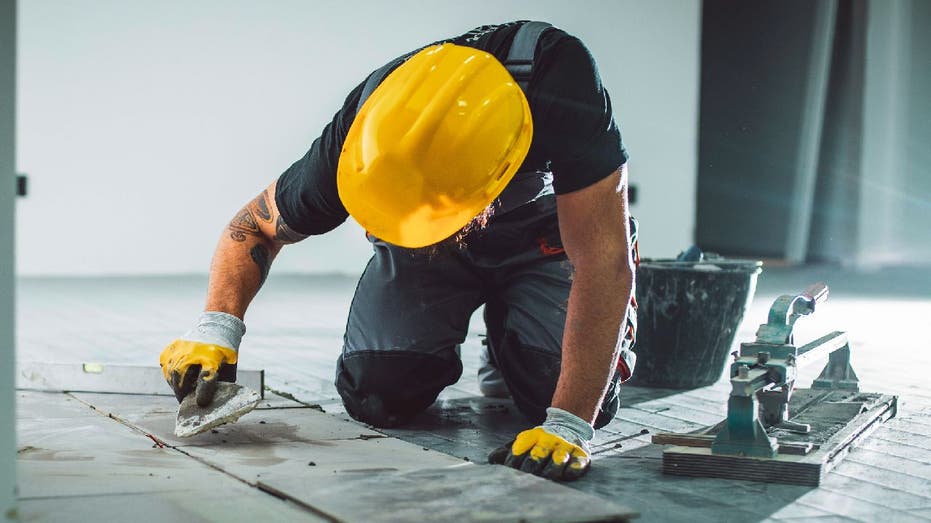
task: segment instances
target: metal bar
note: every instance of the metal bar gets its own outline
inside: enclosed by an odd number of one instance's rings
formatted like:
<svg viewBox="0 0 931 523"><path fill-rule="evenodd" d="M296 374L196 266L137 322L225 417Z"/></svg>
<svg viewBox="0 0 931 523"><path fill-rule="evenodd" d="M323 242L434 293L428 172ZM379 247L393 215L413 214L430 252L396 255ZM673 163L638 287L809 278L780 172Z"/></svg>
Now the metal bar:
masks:
<svg viewBox="0 0 931 523"><path fill-rule="evenodd" d="M17 366L16 379L16 389L47 391L91 392L158 395L172 395L172 391L166 382L159 367L151 366L109 365L95 363L72 364L29 362L22 362ZM264 397L264 370L237 370L237 383L253 389Z"/></svg>
<svg viewBox="0 0 931 523"><path fill-rule="evenodd" d="M841 331L835 331L803 346L798 348L797 353L796 365L800 367L804 366L822 357L827 356L831 353L842 348L848 344L847 340L846 333Z"/></svg>

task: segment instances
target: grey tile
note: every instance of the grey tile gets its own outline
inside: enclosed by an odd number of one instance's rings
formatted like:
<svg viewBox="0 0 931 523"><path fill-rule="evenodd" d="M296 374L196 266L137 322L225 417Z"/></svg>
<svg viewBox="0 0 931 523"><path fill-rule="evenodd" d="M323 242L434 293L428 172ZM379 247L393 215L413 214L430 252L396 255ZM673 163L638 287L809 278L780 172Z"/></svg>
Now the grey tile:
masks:
<svg viewBox="0 0 931 523"><path fill-rule="evenodd" d="M705 426L708 424L686 421L659 413L648 412L634 407L630 408L621 408L618 413L617 416L623 420L641 425L653 431L678 432L688 432Z"/></svg>
<svg viewBox="0 0 931 523"><path fill-rule="evenodd" d="M15 395L16 409L16 416L18 420L32 419L85 417L92 413L88 406L64 394L56 392L16 391Z"/></svg>
<svg viewBox="0 0 931 523"><path fill-rule="evenodd" d="M799 504L820 509L834 515L866 522L881 521L917 521L921 521L906 511L895 508L891 509L885 506L846 495L846 493L822 488L814 491L800 499Z"/></svg>
<svg viewBox="0 0 931 523"><path fill-rule="evenodd" d="M404 473L389 471L375 471L362 475L341 475L324 485L309 480L297 481L279 478L263 479L262 483L305 500L323 512L340 520L403 523L414 521L453 522L491 521L502 522L574 522L612 520L634 516L634 511L621 505L567 489L555 483L500 466L484 465L467 465L437 469L425 469Z"/></svg>
<svg viewBox="0 0 931 523"><path fill-rule="evenodd" d="M827 513L823 513L823 515L814 516L810 515L795 517L775 518L775 517L764 520L764 522L771 523L841 523L860 522L861 520L851 518Z"/></svg>
<svg viewBox="0 0 931 523"><path fill-rule="evenodd" d="M822 483L824 487L842 490L849 495L868 500L875 499L877 503L892 508L917 508L923 506L931 506L931 483L926 479L914 474L866 465L852 461L842 461ZM876 496L881 492L883 496Z"/></svg>
<svg viewBox="0 0 931 523"><path fill-rule="evenodd" d="M864 507L869 506L873 507L873 512L878 513L889 510L908 510L922 508L929 505L929 500L926 495L919 495L892 488L882 486L875 483L843 476L839 474L832 474L824 481L819 491L841 494L847 498L854 499L861 503Z"/></svg>
<svg viewBox="0 0 931 523"><path fill-rule="evenodd" d="M921 518L926 521L931 521L931 507L924 507L919 509L915 509L907 511L909 515Z"/></svg>
<svg viewBox="0 0 931 523"><path fill-rule="evenodd" d="M665 401L659 402L648 402L635 405L631 409L639 410L664 417L670 418L690 424L694 424L700 426L707 426L716 424L726 418L726 412L722 413L711 413L701 410L674 404L674 400L670 401Z"/></svg>
<svg viewBox="0 0 931 523"><path fill-rule="evenodd" d="M931 441L931 424L920 422L912 416L892 420L887 424L888 430L902 432L908 435L913 435L916 442L920 442L919 445L924 445Z"/></svg>
<svg viewBox="0 0 931 523"><path fill-rule="evenodd" d="M211 484L210 489L176 485L177 490L128 494L114 494L24 499L18 501L19 521L34 523L131 521L138 523L241 521L286 522L315 522L330 521L305 509L230 479Z"/></svg>
<svg viewBox="0 0 931 523"><path fill-rule="evenodd" d="M921 462L892 455L887 453L879 452L867 448L859 447L852 451L844 460L842 465L847 463L856 464L869 468L892 472L924 480L931 488L931 466L926 462ZM845 474L847 469L841 469Z"/></svg>
<svg viewBox="0 0 931 523"><path fill-rule="evenodd" d="M178 490L203 481L222 481L231 479L177 451L161 447L143 434L85 407L82 415L63 418L25 418L17 421L18 448L17 453L17 479L20 498L37 498L154 492ZM45 396L48 402L72 405L72 401L63 394Z"/></svg>
<svg viewBox="0 0 931 523"><path fill-rule="evenodd" d="M138 402L147 401L141 397L115 395L99 395L92 398L88 395L75 393L75 396L89 401L100 411L111 415L155 436L169 445L188 447L205 447L224 443L269 445L279 442L302 442L310 444L322 440L347 439L362 437L378 437L382 434L355 423L343 422L312 408L265 409L252 411L233 424L221 426L211 431L189 438L178 438L173 435L177 411L177 404L174 398L157 396L144 397L152 400L143 407L138 406Z"/></svg>
<svg viewBox="0 0 931 523"><path fill-rule="evenodd" d="M793 503L784 507L771 515L765 521L804 521L809 519L816 520L823 518L839 517L829 512L818 508L797 503Z"/></svg>
<svg viewBox="0 0 931 523"><path fill-rule="evenodd" d="M137 448L93 448L100 443L107 445L114 443L105 439L95 438L93 443L82 449L60 450L39 447L17 455L17 481L20 498L40 498L162 492L183 490L189 486L236 481L174 450L146 447L144 442Z"/></svg>

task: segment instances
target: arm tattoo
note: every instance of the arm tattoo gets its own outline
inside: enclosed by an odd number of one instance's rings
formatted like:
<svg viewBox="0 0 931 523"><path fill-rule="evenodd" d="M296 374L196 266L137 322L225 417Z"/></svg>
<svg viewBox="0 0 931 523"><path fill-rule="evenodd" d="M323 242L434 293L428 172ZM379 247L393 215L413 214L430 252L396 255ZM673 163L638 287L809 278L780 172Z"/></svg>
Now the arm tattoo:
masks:
<svg viewBox="0 0 931 523"><path fill-rule="evenodd" d="M245 241L247 235L259 236L260 232L254 216L248 207L242 209L233 219L229 224L230 236L234 241L240 242Z"/></svg>
<svg viewBox="0 0 931 523"><path fill-rule="evenodd" d="M306 238L309 235L302 234L295 231L288 226L279 214L277 221L275 239L279 242L287 244L298 242Z"/></svg>
<svg viewBox="0 0 931 523"><path fill-rule="evenodd" d="M261 220L267 223L272 223L272 218L268 203L268 194L267 190L264 190L253 202L256 213Z"/></svg>
<svg viewBox="0 0 931 523"><path fill-rule="evenodd" d="M260 281L259 286L263 285L268 275L270 267L270 254L268 248L261 244L257 244L249 251L252 259L258 267L260 272Z"/></svg>

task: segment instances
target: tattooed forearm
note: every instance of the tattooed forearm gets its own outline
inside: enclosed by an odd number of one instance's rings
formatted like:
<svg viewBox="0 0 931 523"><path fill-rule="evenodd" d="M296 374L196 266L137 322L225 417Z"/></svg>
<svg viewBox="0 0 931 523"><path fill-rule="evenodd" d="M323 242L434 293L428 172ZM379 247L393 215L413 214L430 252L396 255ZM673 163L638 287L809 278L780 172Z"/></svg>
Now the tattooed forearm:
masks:
<svg viewBox="0 0 931 523"><path fill-rule="evenodd" d="M241 242L245 241L247 235L251 235L256 236L260 235L260 231L252 212L247 206L241 210L233 219L229 224L230 236L234 241Z"/></svg>
<svg viewBox="0 0 931 523"><path fill-rule="evenodd" d="M275 238L278 242L286 244L295 243L307 238L307 235L302 234L295 231L286 224L281 216L279 216L276 223L276 229Z"/></svg>
<svg viewBox="0 0 931 523"><path fill-rule="evenodd" d="M271 260L269 249L265 245L259 244L253 247L250 251L250 254L252 259L258 267L260 272L260 281L259 286L263 285L269 272Z"/></svg>
<svg viewBox="0 0 931 523"><path fill-rule="evenodd" d="M251 203L259 219L267 223L272 223L272 218L268 203L269 196L267 190L263 190L263 192Z"/></svg>

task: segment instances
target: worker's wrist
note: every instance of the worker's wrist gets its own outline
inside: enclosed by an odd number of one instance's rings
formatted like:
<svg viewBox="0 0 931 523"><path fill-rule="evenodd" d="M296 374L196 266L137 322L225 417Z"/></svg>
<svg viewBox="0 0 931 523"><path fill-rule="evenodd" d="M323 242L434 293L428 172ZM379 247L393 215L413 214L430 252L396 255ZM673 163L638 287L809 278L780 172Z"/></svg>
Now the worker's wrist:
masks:
<svg viewBox="0 0 931 523"><path fill-rule="evenodd" d="M241 340L246 331L246 325L238 317L222 312L208 311L201 314L195 327L184 335L185 340L215 345L229 348L238 351Z"/></svg>
<svg viewBox="0 0 931 523"><path fill-rule="evenodd" d="M559 436L568 442L581 445L591 441L594 435L594 430L590 424L581 418L565 410L554 407L550 407L546 409L547 417L542 426L546 431Z"/></svg>

